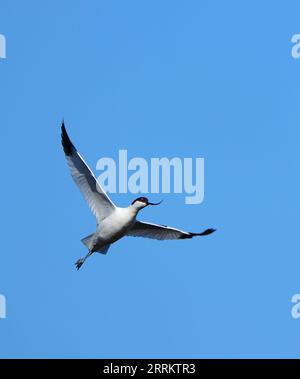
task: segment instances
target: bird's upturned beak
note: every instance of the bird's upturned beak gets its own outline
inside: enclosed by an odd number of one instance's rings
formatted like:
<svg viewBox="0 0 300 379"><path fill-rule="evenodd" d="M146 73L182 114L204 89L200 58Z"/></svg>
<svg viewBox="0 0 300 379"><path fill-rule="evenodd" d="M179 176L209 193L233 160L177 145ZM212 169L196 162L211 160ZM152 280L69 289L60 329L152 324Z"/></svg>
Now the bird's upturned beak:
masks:
<svg viewBox="0 0 300 379"><path fill-rule="evenodd" d="M148 202L147 205L160 205L163 201L164 200L159 201L161 202L155 203Z"/></svg>

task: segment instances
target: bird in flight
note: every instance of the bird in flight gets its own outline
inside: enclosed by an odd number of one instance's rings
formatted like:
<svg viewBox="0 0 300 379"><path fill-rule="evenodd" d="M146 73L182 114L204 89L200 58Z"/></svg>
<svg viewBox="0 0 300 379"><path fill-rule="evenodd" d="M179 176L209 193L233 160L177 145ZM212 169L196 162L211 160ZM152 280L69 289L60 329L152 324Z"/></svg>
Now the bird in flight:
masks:
<svg viewBox="0 0 300 379"><path fill-rule="evenodd" d="M198 236L205 236L213 233L216 229L207 229L200 233L194 233L181 230L172 227L146 222L136 220L139 211L150 205L158 205L162 202L156 203L152 203L145 197L140 197L136 199L126 208L117 207L111 200L105 192L96 178L71 141L67 133L64 122L62 122L61 130L62 134L62 144L67 161L69 167L73 178L83 195L96 218L97 224L96 231L90 235L82 239L83 244L88 248L88 254L84 257L79 259L75 264L78 271L89 256L96 252L104 254L107 254L111 244L125 236L142 237L160 240L166 240L189 239Z"/></svg>

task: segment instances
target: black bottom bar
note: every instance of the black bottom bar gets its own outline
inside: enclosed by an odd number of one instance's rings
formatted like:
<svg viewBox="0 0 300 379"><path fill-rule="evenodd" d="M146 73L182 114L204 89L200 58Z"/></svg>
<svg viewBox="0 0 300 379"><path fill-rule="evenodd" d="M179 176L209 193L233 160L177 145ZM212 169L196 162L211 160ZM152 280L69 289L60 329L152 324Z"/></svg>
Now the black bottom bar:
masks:
<svg viewBox="0 0 300 379"><path fill-rule="evenodd" d="M140 376L152 377L165 375L170 376L179 376L183 375L191 377L198 377L207 373L231 374L235 373L241 375L248 374L252 375L260 373L264 370L270 373L270 369L276 369L277 375L282 371L284 375L288 366L294 366L300 362L297 360L225 360L177 359L157 359L114 359L110 360L104 359L94 359L90 360L70 359L66 360L62 359L36 360L32 359L26 360L19 360L12 359L8 360L0 360L0 373L7 371L10 375L17 374L34 376L41 377L45 373L51 377L65 373L69 375L81 375L85 378L95 378L113 376L135 377Z"/></svg>

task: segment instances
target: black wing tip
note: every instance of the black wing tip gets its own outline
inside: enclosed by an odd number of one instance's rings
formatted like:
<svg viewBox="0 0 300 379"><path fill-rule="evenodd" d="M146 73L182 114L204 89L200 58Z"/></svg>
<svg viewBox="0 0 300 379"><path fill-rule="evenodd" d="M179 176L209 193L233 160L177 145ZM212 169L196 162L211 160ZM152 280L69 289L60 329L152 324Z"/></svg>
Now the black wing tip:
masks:
<svg viewBox="0 0 300 379"><path fill-rule="evenodd" d="M189 239L193 237L193 234L191 233L187 234L183 234L178 238L181 239Z"/></svg>
<svg viewBox="0 0 300 379"><path fill-rule="evenodd" d="M204 232L200 233L194 233L184 234L179 238L182 239L187 239L192 238L196 236L204 236L209 235L215 232L216 230L217 229L210 228L208 230L207 228Z"/></svg>
<svg viewBox="0 0 300 379"><path fill-rule="evenodd" d="M61 132L62 144L65 154L68 156L72 155L75 149L68 135L65 127L64 120L62 120L61 128Z"/></svg>
<svg viewBox="0 0 300 379"><path fill-rule="evenodd" d="M217 231L215 230L217 229L210 228L206 230L202 233L199 235L209 235Z"/></svg>

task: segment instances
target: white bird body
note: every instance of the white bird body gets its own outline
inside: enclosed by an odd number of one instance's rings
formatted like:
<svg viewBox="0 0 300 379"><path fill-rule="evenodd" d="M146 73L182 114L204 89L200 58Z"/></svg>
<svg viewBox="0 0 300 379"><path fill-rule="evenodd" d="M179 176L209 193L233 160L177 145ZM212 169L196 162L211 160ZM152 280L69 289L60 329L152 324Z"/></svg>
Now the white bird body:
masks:
<svg viewBox="0 0 300 379"><path fill-rule="evenodd" d="M135 206L129 206L128 208L124 208L116 207L112 214L106 217L98 226L93 238L91 246L89 248L97 251L102 249L105 245L114 243L121 238L125 236L135 223L138 210Z"/></svg>
<svg viewBox="0 0 300 379"><path fill-rule="evenodd" d="M157 205L161 203L150 203L146 197L140 197L134 200L131 205L126 208L117 207L107 195L98 182L92 172L78 152L72 143L67 133L63 122L62 127L62 143L67 160L73 178L89 205L97 220L97 228L95 232L82 240L89 250L87 255L76 262L77 269L79 269L88 257L95 252L106 254L111 244L126 236L143 237L161 240L180 239L187 239L196 236L204 236L213 233L216 229L208 229L201 233L193 233L162 225L139 221L135 219L140 210L149 205Z"/></svg>

